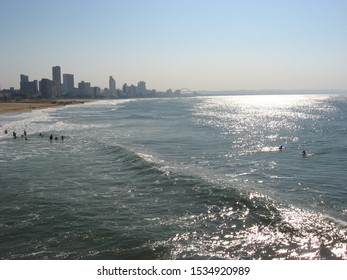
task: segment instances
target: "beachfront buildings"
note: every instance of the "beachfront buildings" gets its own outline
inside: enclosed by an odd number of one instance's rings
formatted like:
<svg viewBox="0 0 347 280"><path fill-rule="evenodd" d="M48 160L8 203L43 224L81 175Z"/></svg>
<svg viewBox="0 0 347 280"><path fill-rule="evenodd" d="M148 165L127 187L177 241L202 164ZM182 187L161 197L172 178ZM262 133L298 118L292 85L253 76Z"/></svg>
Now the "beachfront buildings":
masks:
<svg viewBox="0 0 347 280"><path fill-rule="evenodd" d="M31 99L42 98L48 99L69 98L127 98L167 96L180 96L180 91L178 90L173 93L171 89L166 92L158 92L154 89L150 90L146 89L146 82L140 80L136 85L132 84L128 86L126 82L121 89L116 89L116 82L113 76L109 76L109 87L101 91L100 87L93 86L93 88L89 82L82 81L78 84L78 88L75 88L74 79L74 74L62 74L60 66L52 66L52 80L44 78L38 84L38 80L29 81L29 75L20 74L20 89L16 90L13 88L1 91L6 98L27 98Z"/></svg>

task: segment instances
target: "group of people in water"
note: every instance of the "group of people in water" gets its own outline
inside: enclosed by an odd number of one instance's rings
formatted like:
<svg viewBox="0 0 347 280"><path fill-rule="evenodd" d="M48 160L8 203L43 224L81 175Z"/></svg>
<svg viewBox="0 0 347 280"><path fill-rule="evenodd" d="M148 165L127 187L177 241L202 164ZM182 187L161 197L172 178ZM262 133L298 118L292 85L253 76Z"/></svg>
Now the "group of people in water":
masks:
<svg viewBox="0 0 347 280"><path fill-rule="evenodd" d="M24 136L25 140L28 140L27 135L27 133L25 129L23 133L21 136L23 138ZM17 138L17 134L14 130L12 134L12 135L15 140ZM6 134L8 134L7 128L4 132Z"/></svg>
<svg viewBox="0 0 347 280"><path fill-rule="evenodd" d="M53 141L53 139L56 141L60 139L56 136L54 137L52 133L49 137L50 141ZM27 133L25 129L23 133L23 134L20 136L26 140L28 140L27 135ZM12 135L15 140L17 138L17 134L14 130L12 134ZM64 141L65 138L62 134L60 137L61 141ZM44 138L44 135L41 133L39 133L39 136L43 138ZM4 132L4 134L8 134L8 130L6 129Z"/></svg>
<svg viewBox="0 0 347 280"><path fill-rule="evenodd" d="M304 156L307 156L307 154L305 150L302 150L301 154ZM283 146L281 144L278 149L281 151L283 150Z"/></svg>
<svg viewBox="0 0 347 280"><path fill-rule="evenodd" d="M49 138L51 142L53 139L53 134L51 134ZM64 137L62 134L61 137L60 137L62 141L64 141ZM57 142L58 138L57 135L56 137L55 135L54 140L56 140ZM42 137L44 136L40 133Z"/></svg>
<svg viewBox="0 0 347 280"><path fill-rule="evenodd" d="M52 133L49 138L51 142L52 140L53 142L53 139L56 141L60 139L56 136L54 137ZM27 134L26 130L25 129L21 137L24 137L26 141L27 139L28 141ZM302 150L301 154L304 156L307 156L307 154L305 150ZM15 140L17 137L17 135L15 131L13 131L13 136ZM284 147L281 144L278 149L281 151L282 151ZM60 138L62 142L63 140L64 142L64 138L65 138L62 134ZM45 136L41 133L38 135L43 138ZM6 134L8 134L8 131L6 130L3 132Z"/></svg>

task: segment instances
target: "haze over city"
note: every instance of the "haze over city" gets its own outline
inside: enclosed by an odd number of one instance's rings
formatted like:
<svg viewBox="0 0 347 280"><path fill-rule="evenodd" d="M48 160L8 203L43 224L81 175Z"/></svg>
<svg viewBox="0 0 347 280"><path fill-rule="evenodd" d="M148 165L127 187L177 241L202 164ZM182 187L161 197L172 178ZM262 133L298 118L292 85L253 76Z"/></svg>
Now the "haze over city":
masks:
<svg viewBox="0 0 347 280"><path fill-rule="evenodd" d="M149 88L161 90L186 87L193 90L284 89L347 89L347 1L342 0L322 1L224 1L220 0L206 1L163 1L151 0L113 1L109 0L97 1L86 0L36 1L5 0L0 2L0 64L0 89L13 87L19 88L19 74L27 74L32 79L51 78L50 67L54 65L63 65L65 73L74 73L76 82L84 80L101 87L108 87L109 76L113 76L119 85L145 80Z"/></svg>

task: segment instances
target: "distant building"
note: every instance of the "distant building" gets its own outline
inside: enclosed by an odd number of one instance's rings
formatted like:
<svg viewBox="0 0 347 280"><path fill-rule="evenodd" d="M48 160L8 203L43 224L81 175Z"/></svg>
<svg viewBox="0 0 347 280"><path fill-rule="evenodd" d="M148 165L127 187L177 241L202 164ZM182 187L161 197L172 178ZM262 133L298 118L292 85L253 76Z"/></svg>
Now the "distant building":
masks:
<svg viewBox="0 0 347 280"><path fill-rule="evenodd" d="M54 96L55 98L60 97L61 89L61 70L60 66L56 66L52 67L52 74L53 82L55 83L54 88Z"/></svg>
<svg viewBox="0 0 347 280"><path fill-rule="evenodd" d="M20 90L24 96L31 98L35 97L38 93L38 85L37 80L31 81L30 83L29 78L27 75L20 74Z"/></svg>
<svg viewBox="0 0 347 280"><path fill-rule="evenodd" d="M74 93L75 89L74 84L74 75L72 74L63 74L63 91L67 94L69 94Z"/></svg>
<svg viewBox="0 0 347 280"><path fill-rule="evenodd" d="M95 87L91 87L91 89L92 97L97 98L101 96L101 88L96 86Z"/></svg>
<svg viewBox="0 0 347 280"><path fill-rule="evenodd" d="M42 95L42 98L49 99L55 98L54 97L54 92L55 90L54 81L47 79L41 79L40 83L39 83L41 95Z"/></svg>
<svg viewBox="0 0 347 280"><path fill-rule="evenodd" d="M81 96L88 97L90 94L90 90L91 86L89 82L80 81L82 82L78 83L78 88L80 97Z"/></svg>
<svg viewBox="0 0 347 280"><path fill-rule="evenodd" d="M125 82L125 84L123 84L123 94L127 94L128 92L128 86Z"/></svg>
<svg viewBox="0 0 347 280"><path fill-rule="evenodd" d="M20 83L30 82L29 81L29 77L27 75L21 74L20 77Z"/></svg>
<svg viewBox="0 0 347 280"><path fill-rule="evenodd" d="M138 86L137 88L138 94L143 95L147 93L146 87L146 83L144 81L140 81L138 82Z"/></svg>
<svg viewBox="0 0 347 280"><path fill-rule="evenodd" d="M109 78L109 89L111 93L111 94L115 94L116 92L116 83L113 77L111 75Z"/></svg>
<svg viewBox="0 0 347 280"><path fill-rule="evenodd" d="M129 88L128 86L128 89L130 96L134 97L138 95L138 90L136 86L132 84Z"/></svg>
<svg viewBox="0 0 347 280"><path fill-rule="evenodd" d="M26 89L27 84L29 81L29 77L27 75L21 74L20 77L20 89L24 94Z"/></svg>

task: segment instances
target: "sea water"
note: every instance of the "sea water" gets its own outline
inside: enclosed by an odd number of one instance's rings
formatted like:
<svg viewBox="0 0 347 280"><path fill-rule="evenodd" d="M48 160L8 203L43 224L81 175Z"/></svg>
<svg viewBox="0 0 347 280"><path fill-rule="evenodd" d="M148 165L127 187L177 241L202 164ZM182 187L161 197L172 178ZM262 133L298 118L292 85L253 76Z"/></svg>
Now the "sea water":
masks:
<svg viewBox="0 0 347 280"><path fill-rule="evenodd" d="M322 95L269 95L117 100L109 100L22 113L0 115L1 132L0 137L0 259L347 259L347 95ZM17 131L17 139L13 139L12 131ZM28 140L21 136L25 129Z"/></svg>

